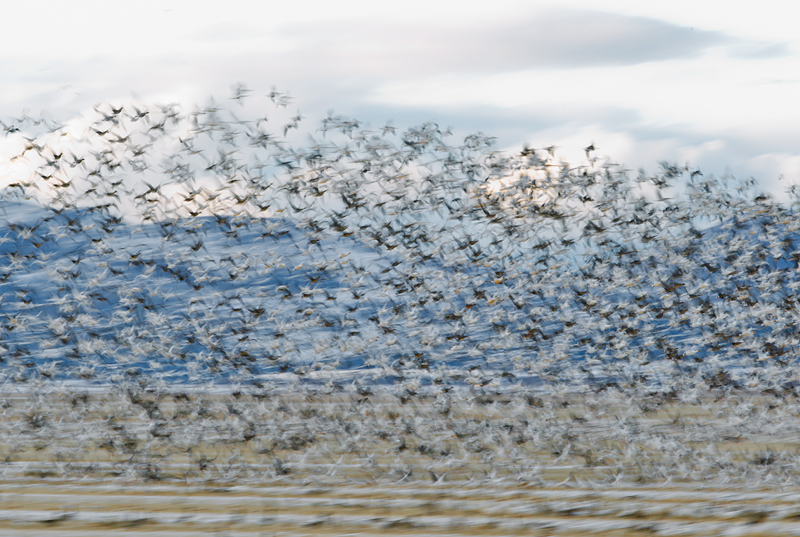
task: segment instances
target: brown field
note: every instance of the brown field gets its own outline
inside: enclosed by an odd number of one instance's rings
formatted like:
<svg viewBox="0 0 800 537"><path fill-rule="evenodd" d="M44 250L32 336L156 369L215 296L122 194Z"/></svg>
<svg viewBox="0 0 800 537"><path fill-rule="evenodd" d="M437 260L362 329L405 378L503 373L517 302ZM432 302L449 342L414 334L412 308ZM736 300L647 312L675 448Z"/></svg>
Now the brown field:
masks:
<svg viewBox="0 0 800 537"><path fill-rule="evenodd" d="M658 395L630 397L618 392L586 395L452 395L401 401L388 395L300 394L279 396L79 394L52 391L46 394L3 394L0 435L0 535L331 535L800 535L800 406L794 398L748 393L694 395L680 398Z"/></svg>

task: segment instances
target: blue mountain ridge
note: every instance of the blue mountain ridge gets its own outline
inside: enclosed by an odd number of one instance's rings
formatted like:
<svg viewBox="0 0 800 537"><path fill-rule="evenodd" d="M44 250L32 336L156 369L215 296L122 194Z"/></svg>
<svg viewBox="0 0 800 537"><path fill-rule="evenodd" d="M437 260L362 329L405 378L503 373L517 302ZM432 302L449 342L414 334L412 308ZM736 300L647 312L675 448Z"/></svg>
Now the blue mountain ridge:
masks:
<svg viewBox="0 0 800 537"><path fill-rule="evenodd" d="M80 209L55 211L30 204L3 202L0 232L1 373L7 383L45 380L97 384L122 381L161 382L169 385L232 384L257 386L290 380L319 383L393 383L412 378L422 387L433 384L514 385L519 383L576 382L597 388L640 383L659 386L694 378L713 384L741 384L755 378L766 385L794 386L788 374L764 380L770 366L795 363L798 332L792 322L798 277L795 250L799 235L766 217L726 222L648 252L643 242L635 253L621 255L611 249L555 254L543 265L538 248L519 253L528 256L501 269L481 263L450 264L444 256L418 260L328 229L324 239L286 218L199 217L136 225Z"/></svg>

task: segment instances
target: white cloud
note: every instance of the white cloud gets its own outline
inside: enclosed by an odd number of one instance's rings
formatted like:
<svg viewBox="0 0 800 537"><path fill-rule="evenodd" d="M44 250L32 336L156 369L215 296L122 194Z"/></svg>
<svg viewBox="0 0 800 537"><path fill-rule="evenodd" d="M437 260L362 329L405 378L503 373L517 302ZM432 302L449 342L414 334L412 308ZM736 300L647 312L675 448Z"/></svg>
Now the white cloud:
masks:
<svg viewBox="0 0 800 537"><path fill-rule="evenodd" d="M26 7L6 10L5 41L24 45L0 49L5 81L0 91L0 116L45 112L67 118L100 101L131 99L179 101L188 106L214 94L223 100L239 80L265 94L273 84L292 92L300 109L313 121L331 107L344 114L366 114L377 123L393 118L399 126L438 118L460 131L484 130L508 146L542 138L544 144L574 145L578 155L590 138L617 160L628 162L695 159L723 170L725 165L776 176L779 169L796 174L790 163L799 150L787 141L797 139L800 111L795 105L800 61L793 53L799 42L791 13L768 1L766 7L731 6L709 9L712 3L676 0L668 5L621 0L587 1L504 1L499 4L410 1L395 5L370 2L231 3L227 7L193 2L139 2L114 7L95 2L45 3L35 13ZM714 150L704 143L718 139L725 146ZM42 28L62 28L56 38Z"/></svg>

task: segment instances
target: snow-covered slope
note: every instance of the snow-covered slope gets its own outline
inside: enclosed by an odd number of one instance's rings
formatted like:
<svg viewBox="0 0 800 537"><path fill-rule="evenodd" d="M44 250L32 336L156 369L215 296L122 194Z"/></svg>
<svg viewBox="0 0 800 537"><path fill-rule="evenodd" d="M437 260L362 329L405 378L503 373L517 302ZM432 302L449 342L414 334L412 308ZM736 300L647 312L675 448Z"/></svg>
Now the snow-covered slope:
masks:
<svg viewBox="0 0 800 537"><path fill-rule="evenodd" d="M183 115L168 107L108 107L76 142L56 131L22 139L14 165L27 162L31 179L15 167L0 202L0 347L3 381L21 384L46 380L95 384L116 383L262 386L293 380L326 385L394 383L409 391L465 385L507 388L522 384L573 384L594 389L647 387L667 390L696 385L792 390L797 352L798 225L792 209L744 191L739 194L695 173L666 166L659 176L629 179L624 171L592 162L574 169L554 162L543 150L508 156L490 152L487 137L469 137L459 146L446 145L446 134L431 124L394 136L370 132L352 121L331 117L322 123L328 138L297 149L263 131L261 121L221 120L219 108Z"/></svg>

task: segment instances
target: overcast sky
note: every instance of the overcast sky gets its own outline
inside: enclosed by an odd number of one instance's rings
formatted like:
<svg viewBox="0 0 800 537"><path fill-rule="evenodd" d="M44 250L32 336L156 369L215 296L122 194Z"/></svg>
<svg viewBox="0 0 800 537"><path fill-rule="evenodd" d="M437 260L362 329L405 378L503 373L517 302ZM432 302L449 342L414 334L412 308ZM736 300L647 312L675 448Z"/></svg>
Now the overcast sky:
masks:
<svg viewBox="0 0 800 537"><path fill-rule="evenodd" d="M143 100L197 104L211 95L223 100L238 81L265 95L272 86L289 92L310 123L320 120L329 109L380 126L390 119L401 128L432 120L461 133L480 131L498 137L498 148L559 146L559 154L571 161L579 160L589 143L627 168L655 171L661 159L688 164L714 175L753 176L775 193L800 180L800 33L800 3L787 1L731 2L676 0L665 2L594 0L525 1L505 0L489 2L417 0L390 3L370 1L191 2L138 1L134 2L59 2L15 3L17 13L5 6L0 61L0 117L43 113L61 118L77 115L100 101Z"/></svg>

